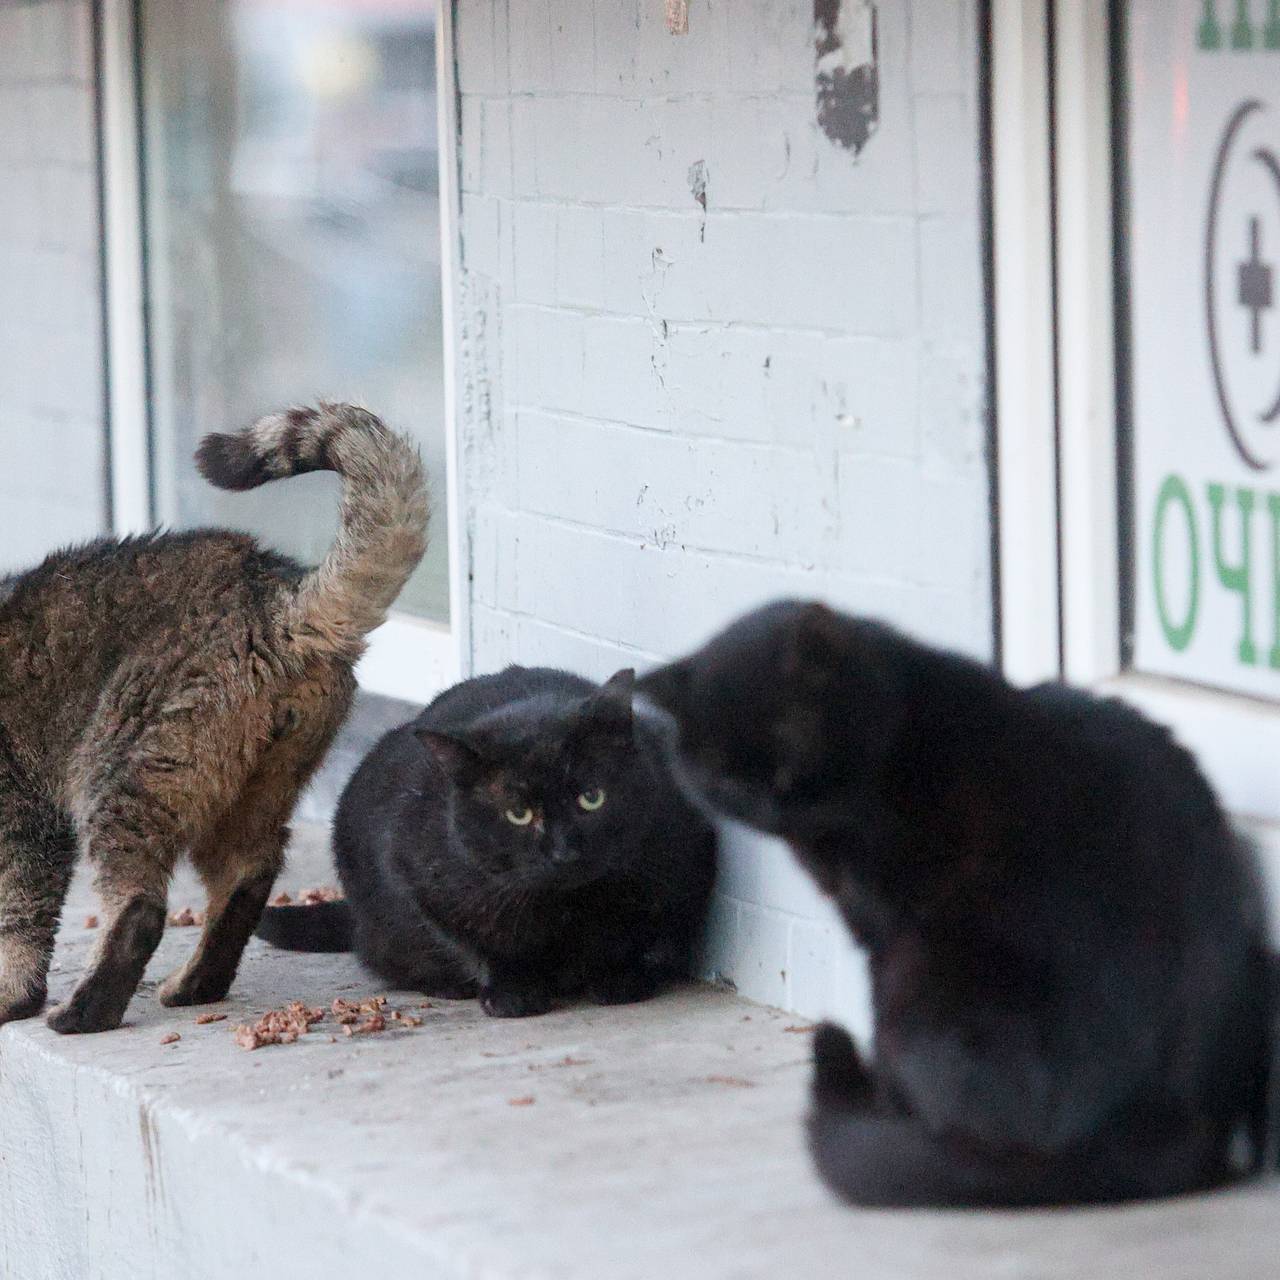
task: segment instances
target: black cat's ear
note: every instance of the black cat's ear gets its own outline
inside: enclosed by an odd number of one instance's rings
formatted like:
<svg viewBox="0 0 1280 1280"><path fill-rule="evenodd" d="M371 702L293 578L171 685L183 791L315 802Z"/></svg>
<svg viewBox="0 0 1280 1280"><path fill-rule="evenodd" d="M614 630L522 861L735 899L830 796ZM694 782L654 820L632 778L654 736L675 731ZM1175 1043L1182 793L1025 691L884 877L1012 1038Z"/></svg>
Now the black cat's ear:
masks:
<svg viewBox="0 0 1280 1280"><path fill-rule="evenodd" d="M645 699L667 713L678 716L683 708L690 680L689 670L685 662L673 662L658 668L640 678L635 687L637 692Z"/></svg>
<svg viewBox="0 0 1280 1280"><path fill-rule="evenodd" d="M791 621L782 647L781 662L783 674L816 685L824 684L846 655L849 645L846 619L823 603L815 601L801 606Z"/></svg>
<svg viewBox="0 0 1280 1280"><path fill-rule="evenodd" d="M424 746L431 757L448 777L455 778L464 773L478 769L482 760L471 747L453 735L425 728L413 729L414 735Z"/></svg>
<svg viewBox="0 0 1280 1280"><path fill-rule="evenodd" d="M633 724L632 708L635 679L634 669L626 668L616 673L587 699L579 715L580 726L583 731L627 739L631 739Z"/></svg>

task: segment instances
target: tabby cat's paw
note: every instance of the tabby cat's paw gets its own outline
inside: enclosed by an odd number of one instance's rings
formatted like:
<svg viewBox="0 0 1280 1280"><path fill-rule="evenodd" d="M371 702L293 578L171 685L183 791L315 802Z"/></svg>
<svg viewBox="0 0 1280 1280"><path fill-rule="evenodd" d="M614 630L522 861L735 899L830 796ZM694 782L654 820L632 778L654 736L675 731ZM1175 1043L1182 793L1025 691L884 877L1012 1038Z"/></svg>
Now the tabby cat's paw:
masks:
<svg viewBox="0 0 1280 1280"><path fill-rule="evenodd" d="M191 973L180 970L162 981L157 993L158 1002L167 1007L179 1007L218 1002L225 998L230 988L232 979L223 974Z"/></svg>
<svg viewBox="0 0 1280 1280"><path fill-rule="evenodd" d="M874 1083L861 1058L854 1041L847 1031L834 1023L824 1022L816 1028L813 1041L814 1072L812 1090L815 1103L830 1106L859 1107L868 1105L873 1101Z"/></svg>
<svg viewBox="0 0 1280 1280"><path fill-rule="evenodd" d="M33 1017L43 1009L47 995L47 989L42 984L36 991L0 1004L0 1025L12 1021Z"/></svg>
<svg viewBox="0 0 1280 1280"><path fill-rule="evenodd" d="M75 992L67 1001L53 1007L46 1019L47 1025L53 1030L61 1034L84 1034L113 1030L121 1025L127 1000L122 1004L113 993L104 994L92 990Z"/></svg>
<svg viewBox="0 0 1280 1280"><path fill-rule="evenodd" d="M534 1016L548 1012L553 1007L553 999L549 993L540 989L520 988L498 988L486 987L480 993L481 1007L488 1016L511 1018Z"/></svg>

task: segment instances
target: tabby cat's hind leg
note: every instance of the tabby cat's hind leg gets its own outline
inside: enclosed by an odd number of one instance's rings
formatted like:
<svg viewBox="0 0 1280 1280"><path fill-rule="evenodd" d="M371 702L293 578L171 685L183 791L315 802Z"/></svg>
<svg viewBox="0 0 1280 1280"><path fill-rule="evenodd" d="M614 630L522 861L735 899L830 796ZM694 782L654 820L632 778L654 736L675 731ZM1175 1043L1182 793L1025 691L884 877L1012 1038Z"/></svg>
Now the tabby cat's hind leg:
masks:
<svg viewBox="0 0 1280 1280"><path fill-rule="evenodd" d="M287 824L300 792L325 753L346 711L350 689L349 677L331 683L316 682L298 687L293 697L276 707L271 742L219 821L191 849L192 860L209 892L204 929L194 952L184 967L165 980L158 992L162 1004L176 1006L209 1003L225 997L235 977L244 948L257 926L283 862L290 833Z"/></svg>
<svg viewBox="0 0 1280 1280"><path fill-rule="evenodd" d="M121 670L101 697L96 719L81 739L69 782L78 836L92 864L105 919L91 967L69 999L49 1013L48 1024L60 1033L96 1032L117 1027L163 933L170 875L180 853L195 847L240 790L253 765L266 718L260 703L247 697L233 661L222 667L202 665L178 654L166 672L166 654L139 658Z"/></svg>
<svg viewBox="0 0 1280 1280"><path fill-rule="evenodd" d="M108 864L100 866L94 881L105 917L89 970L68 999L50 1011L47 1025L61 1033L86 1033L112 1029L120 1025L126 1009L164 932L167 882L176 854L158 854L144 842L127 850L116 845Z"/></svg>
<svg viewBox="0 0 1280 1280"><path fill-rule="evenodd" d="M35 1015L43 1007L47 992L46 982L59 918L73 870L76 850L75 833L69 820L54 809L0 790L0 1023ZM7 787L7 781L0 778L0 789Z"/></svg>
<svg viewBox="0 0 1280 1280"><path fill-rule="evenodd" d="M251 811L233 816L217 826L211 835L191 852L208 894L203 932L188 962L164 981L157 994L161 1003L170 1007L208 1003L224 999L233 981L245 946L257 925L283 862L289 831L278 811L263 815Z"/></svg>

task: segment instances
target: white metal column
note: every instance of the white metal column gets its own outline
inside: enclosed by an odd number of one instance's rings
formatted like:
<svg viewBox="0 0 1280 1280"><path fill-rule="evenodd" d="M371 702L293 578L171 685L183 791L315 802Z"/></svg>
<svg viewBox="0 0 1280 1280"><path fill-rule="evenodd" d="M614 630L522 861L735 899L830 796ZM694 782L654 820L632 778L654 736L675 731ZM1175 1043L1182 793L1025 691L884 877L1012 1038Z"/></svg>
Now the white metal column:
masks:
<svg viewBox="0 0 1280 1280"><path fill-rule="evenodd" d="M1052 249L1047 11L1044 0L992 0L992 158L999 511L1002 652L1005 674L1016 683L1029 683L1060 674L1057 538Z"/></svg>
<svg viewBox="0 0 1280 1280"><path fill-rule="evenodd" d="M109 429L113 531L120 535L145 531L151 527L144 281L135 14L132 0L100 0L98 63L101 98L101 157L103 186L104 286L106 301L107 404Z"/></svg>

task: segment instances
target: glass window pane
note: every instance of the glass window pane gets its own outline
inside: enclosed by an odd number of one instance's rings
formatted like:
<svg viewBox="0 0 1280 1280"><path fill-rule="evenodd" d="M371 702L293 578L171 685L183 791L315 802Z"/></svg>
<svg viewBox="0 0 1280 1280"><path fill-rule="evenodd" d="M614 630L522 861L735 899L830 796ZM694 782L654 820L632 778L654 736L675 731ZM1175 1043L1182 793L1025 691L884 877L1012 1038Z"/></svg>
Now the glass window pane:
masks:
<svg viewBox="0 0 1280 1280"><path fill-rule="evenodd" d="M0 576L34 565L53 549L104 533L108 526L94 90L90 6L81 0L0 7L0 175Z"/></svg>
<svg viewBox="0 0 1280 1280"><path fill-rule="evenodd" d="M144 148L156 495L159 519L180 526L215 524L246 528L309 564L320 560L336 529L336 478L306 475L244 495L216 492L194 472L191 455L204 432L243 424L265 410L322 396L361 401L419 440L434 488L432 546L401 598L397 607L440 620L448 614L435 66L435 0L363 0L357 5L286 0L145 0L141 7Z"/></svg>
<svg viewBox="0 0 1280 1280"><path fill-rule="evenodd" d="M1125 0L1122 57L1117 69L1125 130L1119 228L1127 259L1121 367L1131 403L1121 405L1122 439L1133 460L1121 473L1127 492L1132 664L1139 671L1280 702L1280 507L1275 497L1280 479L1280 141L1280 5Z"/></svg>

